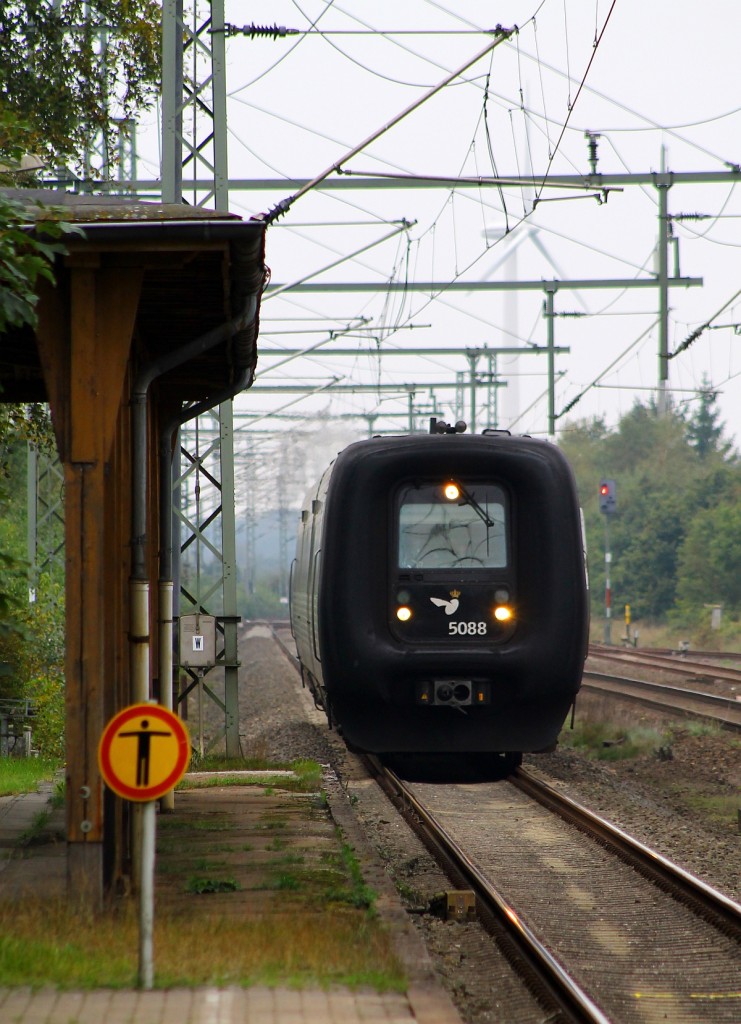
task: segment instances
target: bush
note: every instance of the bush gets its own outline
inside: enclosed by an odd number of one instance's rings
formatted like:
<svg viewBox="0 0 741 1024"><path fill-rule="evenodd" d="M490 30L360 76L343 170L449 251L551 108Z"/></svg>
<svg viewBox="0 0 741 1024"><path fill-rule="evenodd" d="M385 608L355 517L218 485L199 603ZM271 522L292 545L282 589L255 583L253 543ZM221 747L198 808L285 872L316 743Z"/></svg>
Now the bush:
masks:
<svg viewBox="0 0 741 1024"><path fill-rule="evenodd" d="M34 713L32 725L32 744L44 757L63 758L65 753L65 706L64 679L61 673L53 672L48 674L36 676L27 683L27 693L32 702Z"/></svg>

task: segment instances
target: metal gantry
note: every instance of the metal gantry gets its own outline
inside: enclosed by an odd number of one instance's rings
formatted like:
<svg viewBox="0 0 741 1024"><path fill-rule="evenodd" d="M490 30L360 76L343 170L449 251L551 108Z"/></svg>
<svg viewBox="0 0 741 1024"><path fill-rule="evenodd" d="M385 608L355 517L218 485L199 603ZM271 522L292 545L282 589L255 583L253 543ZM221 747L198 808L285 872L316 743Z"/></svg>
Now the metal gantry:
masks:
<svg viewBox="0 0 741 1024"><path fill-rule="evenodd" d="M175 474L173 491L179 495L179 501L174 503L174 513L179 526L175 541L180 559L178 592L175 616L188 612L215 616L217 623L218 644L215 669L224 675L223 700L211 683L206 681L207 672L177 666L183 677L189 679L177 695L182 706L195 690L200 703L205 696L215 702L225 716L224 729L212 739L211 747L224 738L226 757L237 757L241 754L239 733L238 652L237 568L234 500L234 460L232 402L226 402L211 414L198 418L190 430L181 428L180 472ZM201 447L201 421L208 423L205 446Z"/></svg>
<svg viewBox="0 0 741 1024"><path fill-rule="evenodd" d="M200 700L209 696L224 713L224 730L216 739L224 738L227 757L239 757L238 628L236 577L236 540L234 495L233 407L230 400L196 421L194 429L181 428L179 450L185 467L177 476L173 492L194 503L174 508L181 527L178 555L193 551L195 574L193 585L186 588L181 577L178 599L187 601L189 608L208 615L208 610L221 605L217 619L222 643L217 659L225 675L223 700L201 675L189 670L190 682L179 696L182 702L196 686ZM163 5L162 202L182 203L184 190L190 192L192 204L227 211L229 206L227 148L224 0L192 0L187 7L182 0L165 0ZM217 424L218 437L203 455L198 449L199 424ZM218 567L207 584L203 561Z"/></svg>
<svg viewBox="0 0 741 1024"><path fill-rule="evenodd" d="M29 569L29 602L35 601L38 581L41 574L51 574L56 570L61 575L64 571L64 479L63 468L56 455L39 451L35 445L29 443L27 459L27 545Z"/></svg>
<svg viewBox="0 0 741 1024"><path fill-rule="evenodd" d="M183 0L164 0L163 9L162 164L162 197L164 202L179 203L183 201L183 190L190 191L193 205L206 206L213 204L215 209L227 212L229 203L227 146L224 0L192 0L186 9Z"/></svg>

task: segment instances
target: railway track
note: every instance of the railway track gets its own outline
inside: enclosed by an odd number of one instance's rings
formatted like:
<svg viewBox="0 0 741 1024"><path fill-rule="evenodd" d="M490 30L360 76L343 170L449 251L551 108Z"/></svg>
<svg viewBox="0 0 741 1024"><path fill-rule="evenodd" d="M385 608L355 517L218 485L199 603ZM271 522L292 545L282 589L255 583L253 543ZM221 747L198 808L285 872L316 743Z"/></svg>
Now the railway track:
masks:
<svg viewBox="0 0 741 1024"><path fill-rule="evenodd" d="M586 691L597 691L631 700L658 710L667 711L674 714L707 720L734 731L741 731L741 702L734 698L657 683L590 671L585 671L581 688Z"/></svg>
<svg viewBox="0 0 741 1024"><path fill-rule="evenodd" d="M475 893L477 916L494 937L491 954L513 965L512 978L503 980L500 971L484 965L480 985L490 978L492 1004L506 998L506 1024L583 1021L618 1024L646 1024L664 1020L680 1024L737 1022L741 1000L738 966L741 952L741 906L682 871L672 872L670 862L595 816L587 814L522 769L511 780L454 786L405 783L389 774L383 787L406 812L435 855L455 888ZM445 963L457 956L455 930L447 933ZM441 828L434 832L422 824L428 818ZM405 866L400 878L414 886Z"/></svg>
<svg viewBox="0 0 741 1024"><path fill-rule="evenodd" d="M707 680L713 683L724 682L736 687L741 694L741 670L713 664L707 661L698 660L697 651L692 658L650 651L641 651L614 649L604 646L590 645L589 652L590 658L609 663L634 666L640 669L657 670L692 680Z"/></svg>
<svg viewBox="0 0 741 1024"><path fill-rule="evenodd" d="M525 980L543 1006L548 1021L583 1021L627 1024L666 1019L678 1024L737 1021L741 998L738 967L741 950L741 907L607 822L542 783L537 777L521 769L512 780L471 786L438 786L406 782L375 764L379 782L438 857L456 885L475 893L478 915L500 945L516 947Z"/></svg>

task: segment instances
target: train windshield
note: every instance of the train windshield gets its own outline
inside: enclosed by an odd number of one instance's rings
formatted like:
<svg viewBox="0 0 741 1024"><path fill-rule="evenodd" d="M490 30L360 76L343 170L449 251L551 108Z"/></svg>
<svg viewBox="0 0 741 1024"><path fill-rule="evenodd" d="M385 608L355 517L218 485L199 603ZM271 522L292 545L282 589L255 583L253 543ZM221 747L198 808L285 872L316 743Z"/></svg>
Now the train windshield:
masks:
<svg viewBox="0 0 741 1024"><path fill-rule="evenodd" d="M450 481L441 485L407 485L402 487L398 499L398 563L400 568L440 569L461 568L503 568L507 566L506 499L502 488L492 484L465 484L458 481Z"/></svg>

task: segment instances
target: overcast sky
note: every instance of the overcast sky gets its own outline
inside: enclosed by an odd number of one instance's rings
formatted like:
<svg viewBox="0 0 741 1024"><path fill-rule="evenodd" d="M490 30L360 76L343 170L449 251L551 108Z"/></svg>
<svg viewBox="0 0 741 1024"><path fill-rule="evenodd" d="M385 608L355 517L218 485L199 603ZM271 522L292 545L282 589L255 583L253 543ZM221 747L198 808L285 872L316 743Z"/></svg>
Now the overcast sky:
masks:
<svg viewBox="0 0 741 1024"><path fill-rule="evenodd" d="M301 29L301 34L275 40L233 36L228 43L229 174L231 179L314 178L493 41L484 31L497 25L520 30L343 166L359 174L509 176L533 173L545 182L535 191L517 188L316 191L305 195L267 233L267 256L273 283L286 284L311 275L313 283L376 283L376 293L286 293L263 300L260 348L304 348L322 343L315 358L279 363L277 356L260 355L258 385L306 383L321 389L336 377L344 384L422 385L416 404L430 403L429 386L453 382L470 368L464 356L378 356L379 352L411 347L544 346L548 337L541 290L514 293L452 291L449 282L501 280L647 279L656 269L657 189L632 184L599 199L548 186L548 173L584 174L590 170L587 131L599 134L596 169L603 174L672 171L724 172L741 162L741 89L738 69L741 5L723 0L615 0L553 0L497 3L363 0L272 2L248 5L255 23ZM741 444L741 337L732 326L741 322L740 188L726 182L712 185L673 185L667 197L674 238L669 268L704 284L670 291L669 348L675 349L701 324L712 322L691 347L670 362L670 387L675 402L691 409L704 379L718 390L721 414L736 445ZM555 343L571 351L557 355L557 433L573 418L604 415L611 426L635 401L655 394L658 372L658 290L595 287L577 292L564 286L555 294ZM543 436L547 432L546 358L532 354L498 359L498 426ZM408 406L406 393L380 390L370 395L246 395L237 407L258 413L288 405L293 413L380 411L400 414L376 426L404 428ZM267 209L294 191L284 186L273 192L231 191L230 208L246 217ZM388 281L436 281L435 293L387 294ZM142 151L139 176L159 173L151 134ZM455 391L436 391L439 416L455 416ZM227 1L227 21L244 26L245 5ZM339 344L359 349L354 358L330 356ZM361 329L329 342L328 330ZM368 430L363 421L347 426L359 437ZM479 428L484 425L483 391L478 397Z"/></svg>

